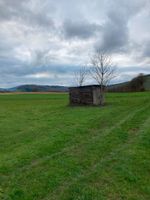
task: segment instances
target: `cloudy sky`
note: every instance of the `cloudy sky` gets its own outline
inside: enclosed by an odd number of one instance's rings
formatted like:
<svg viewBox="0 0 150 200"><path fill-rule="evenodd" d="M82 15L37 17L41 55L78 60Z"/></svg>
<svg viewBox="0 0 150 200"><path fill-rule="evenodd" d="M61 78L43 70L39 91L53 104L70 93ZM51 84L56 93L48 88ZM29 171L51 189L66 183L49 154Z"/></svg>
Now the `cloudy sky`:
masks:
<svg viewBox="0 0 150 200"><path fill-rule="evenodd" d="M9 87L24 84L29 84L33 83L38 84L69 85L74 84L73 76L74 72L80 68L83 64L88 64L90 55L98 48L107 51L112 57L114 62L118 67L118 77L113 81L118 82L128 80L137 74L141 72L146 74L150 73L150 0L43 0L0 0L0 87ZM86 80L89 83L93 80Z"/></svg>

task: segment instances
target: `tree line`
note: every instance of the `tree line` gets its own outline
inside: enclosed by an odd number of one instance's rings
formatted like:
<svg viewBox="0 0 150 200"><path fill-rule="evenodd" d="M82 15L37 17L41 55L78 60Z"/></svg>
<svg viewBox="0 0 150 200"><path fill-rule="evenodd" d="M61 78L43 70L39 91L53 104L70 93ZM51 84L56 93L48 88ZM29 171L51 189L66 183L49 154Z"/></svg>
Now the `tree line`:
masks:
<svg viewBox="0 0 150 200"><path fill-rule="evenodd" d="M141 73L139 74L130 81L125 83L112 86L108 87L107 90L109 92L140 92L145 91L144 84L144 80L145 78L143 73Z"/></svg>

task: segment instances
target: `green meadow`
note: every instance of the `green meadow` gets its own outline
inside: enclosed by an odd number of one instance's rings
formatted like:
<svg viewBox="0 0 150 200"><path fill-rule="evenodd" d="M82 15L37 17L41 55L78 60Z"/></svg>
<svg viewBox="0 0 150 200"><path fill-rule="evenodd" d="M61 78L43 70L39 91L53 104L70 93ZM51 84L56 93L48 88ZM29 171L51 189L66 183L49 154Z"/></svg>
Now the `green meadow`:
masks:
<svg viewBox="0 0 150 200"><path fill-rule="evenodd" d="M144 92L142 93L118 93L107 94L107 105L103 107L72 107L68 106L68 94L18 94L0 95L0 199L5 200L150 200L150 92Z"/></svg>

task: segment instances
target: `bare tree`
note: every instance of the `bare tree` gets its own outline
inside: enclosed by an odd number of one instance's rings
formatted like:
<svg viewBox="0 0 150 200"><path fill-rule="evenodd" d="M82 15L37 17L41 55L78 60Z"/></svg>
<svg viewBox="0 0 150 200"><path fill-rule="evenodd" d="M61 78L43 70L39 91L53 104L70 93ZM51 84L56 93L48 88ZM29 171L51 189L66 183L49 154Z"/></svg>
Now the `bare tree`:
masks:
<svg viewBox="0 0 150 200"><path fill-rule="evenodd" d="M74 73L76 84L79 86L83 86L84 83L86 79L88 72L86 66L84 66L80 68L79 71L78 71Z"/></svg>
<svg viewBox="0 0 150 200"><path fill-rule="evenodd" d="M107 54L102 52L99 50L97 50L95 54L91 57L91 62L92 66L90 70L90 73L92 77L93 77L100 87L100 103L102 106L105 102L105 95L106 87L110 81L111 80L115 77L116 68L115 67L112 61L111 56L107 55Z"/></svg>

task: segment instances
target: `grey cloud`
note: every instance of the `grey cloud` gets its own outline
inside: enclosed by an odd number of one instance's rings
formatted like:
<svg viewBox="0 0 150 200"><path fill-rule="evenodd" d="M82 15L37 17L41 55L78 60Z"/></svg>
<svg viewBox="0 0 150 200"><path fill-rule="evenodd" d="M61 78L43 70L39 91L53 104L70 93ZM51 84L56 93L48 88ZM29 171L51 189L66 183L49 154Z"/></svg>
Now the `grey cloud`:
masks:
<svg viewBox="0 0 150 200"><path fill-rule="evenodd" d="M1 0L0 5L0 20L3 21L17 21L31 27L38 28L47 28L54 29L55 27L53 20L49 17L48 12L44 13L44 7L43 10L41 5L41 7L38 11L33 9L31 9L31 5L32 1L30 0L12 0L14 1L8 0Z"/></svg>
<svg viewBox="0 0 150 200"><path fill-rule="evenodd" d="M8 67L4 66L6 65L0 66L0 72L1 76L0 81L0 86L3 87L9 87L16 86L20 84L55 84L60 85L58 84L65 85L70 85L72 82L73 81L72 76L74 72L79 70L80 66L66 65L55 65L55 64L44 66L38 66L34 67L28 66L22 63L18 64L18 62L14 62L8 61L10 62L6 63ZM42 74L44 73L50 75L50 77L42 77L36 78L36 75Z"/></svg>
<svg viewBox="0 0 150 200"><path fill-rule="evenodd" d="M132 58L135 66L131 67L130 65L125 68L119 68L121 74L138 73L140 72L149 73L150 69L148 65L150 54L150 39L149 35L145 36L143 30L140 29L140 35L143 35L144 40L138 41L134 41L135 45L134 45L129 31L133 29L133 27L128 25L136 15L143 15L142 10L150 8L149 0L100 0L102 1L96 0L92 1L88 0L69 0L44 0L0 0L0 87L5 84L6 85L28 83L41 83L45 84L55 82L70 83L71 79L71 75L74 71L79 70L79 63L88 62L88 53L92 51L94 47L109 51L116 57L121 54L125 54ZM52 74L52 79L42 77L37 79L33 78L35 74L45 73ZM143 27L150 26L149 20L145 16ZM135 19L134 23L138 24L138 20ZM124 61L121 62L122 66L124 66ZM121 76L125 78L127 76Z"/></svg>
<svg viewBox="0 0 150 200"><path fill-rule="evenodd" d="M14 58L15 59L4 59L0 58L0 73L1 77L5 76L9 74L9 76L22 77L33 75L40 73L58 74L60 75L72 73L79 70L80 66L76 65L64 65L57 63L59 64L53 63L49 63L45 64L41 62L33 66L32 64L28 64L19 60Z"/></svg>
<svg viewBox="0 0 150 200"><path fill-rule="evenodd" d="M150 71L150 67L144 66L140 67L134 66L130 66L126 67L118 67L117 69L118 73L127 73L128 72L137 74L142 73L149 73Z"/></svg>
<svg viewBox="0 0 150 200"><path fill-rule="evenodd" d="M57 77L54 75L49 78L49 77L34 78L25 76L23 77L8 75L3 76L0 80L0 84L1 88L7 88L14 87L20 85L27 84L31 84L48 85L64 85L68 86L69 85L68 82L71 83L71 81L72 77L69 75L71 74L65 76L61 76L61 79L59 75Z"/></svg>
<svg viewBox="0 0 150 200"><path fill-rule="evenodd" d="M14 0L15 1L7 0L0 0L0 20L8 20L12 19L15 16L19 16L20 11L23 10L23 3L26 1Z"/></svg>
<svg viewBox="0 0 150 200"><path fill-rule="evenodd" d="M150 41L146 41L143 46L143 55L141 56L148 57L150 58Z"/></svg>
<svg viewBox="0 0 150 200"><path fill-rule="evenodd" d="M73 39L77 38L82 39L88 39L94 36L97 32L101 30L101 26L97 24L91 23L84 21L80 20L82 21L73 21L67 20L63 25L63 32L65 36L65 38L69 39Z"/></svg>
<svg viewBox="0 0 150 200"><path fill-rule="evenodd" d="M115 20L111 20L104 26L103 33L103 37L101 45L100 43L100 47L103 51L117 52L125 50L126 45L127 47L128 41L128 29L126 24L123 24L123 22L118 20L118 22L115 21ZM99 48L98 46L95 47L97 47Z"/></svg>
<svg viewBox="0 0 150 200"><path fill-rule="evenodd" d="M133 50L133 54L134 60L138 63L145 63L145 65L149 64L149 71L150 69L150 40L147 40L145 41L141 44L133 43L133 45L131 49L132 52Z"/></svg>
<svg viewBox="0 0 150 200"><path fill-rule="evenodd" d="M101 40L96 43L96 48L99 48L105 51L114 52L128 51L129 49L129 34L128 23L130 19L134 16L147 5L146 2L147 1L140 1L142 2L135 0L132 1L128 0L123 0L121 1L118 0L111 2L108 9L107 19L103 27L102 36Z"/></svg>

